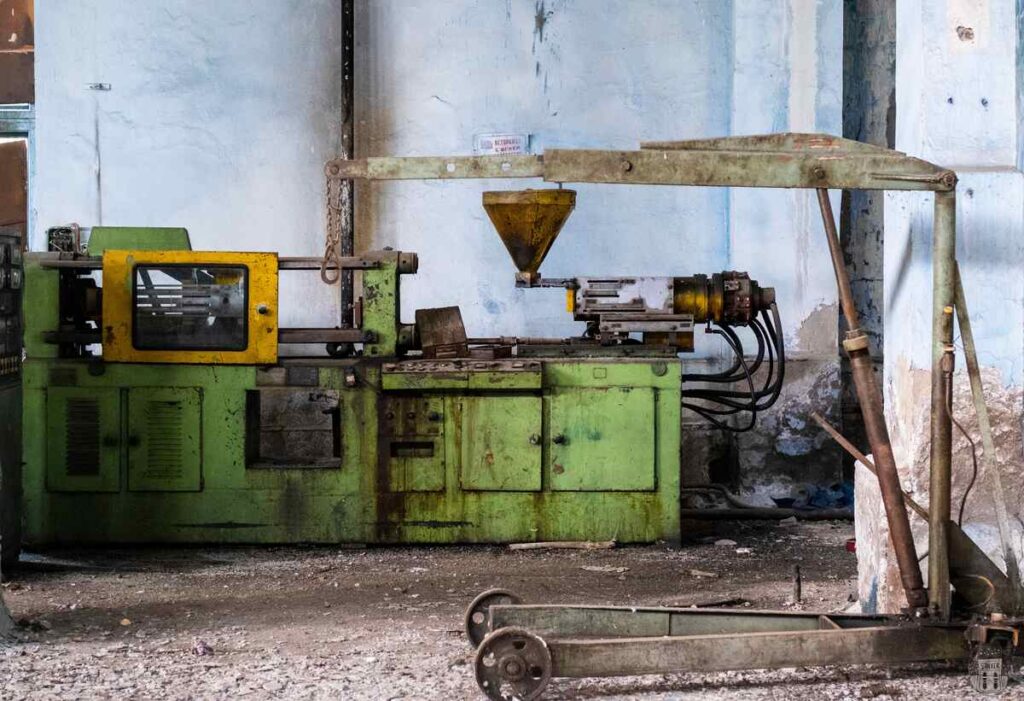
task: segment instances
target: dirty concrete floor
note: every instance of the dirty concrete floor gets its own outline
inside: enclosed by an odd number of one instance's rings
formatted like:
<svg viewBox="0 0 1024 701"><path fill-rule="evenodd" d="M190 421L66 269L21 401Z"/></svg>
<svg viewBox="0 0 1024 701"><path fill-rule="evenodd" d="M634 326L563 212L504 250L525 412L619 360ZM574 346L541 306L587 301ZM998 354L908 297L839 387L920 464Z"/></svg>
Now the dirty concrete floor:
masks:
<svg viewBox="0 0 1024 701"><path fill-rule="evenodd" d="M663 605L684 606L742 599L735 607L777 608L789 605L793 564L802 566L805 610L835 611L847 608L854 588L855 557L843 548L853 529L849 523L807 523L791 526L755 522L715 524L705 538L676 549L656 545L601 551L512 552L502 547L310 548L202 548L58 551L29 562L3 586L8 605L23 625L14 643L0 643L0 699L134 698L189 699L286 698L365 699L482 699L473 680L472 657L461 631L465 605L480 591L497 585L514 590L528 602ZM958 699L972 695L962 669L934 664L900 669L864 668L672 675L602 680L552 680L544 699L845 699L849 698ZM712 544L717 537L735 540L734 546ZM692 569L717 576L694 576Z"/></svg>

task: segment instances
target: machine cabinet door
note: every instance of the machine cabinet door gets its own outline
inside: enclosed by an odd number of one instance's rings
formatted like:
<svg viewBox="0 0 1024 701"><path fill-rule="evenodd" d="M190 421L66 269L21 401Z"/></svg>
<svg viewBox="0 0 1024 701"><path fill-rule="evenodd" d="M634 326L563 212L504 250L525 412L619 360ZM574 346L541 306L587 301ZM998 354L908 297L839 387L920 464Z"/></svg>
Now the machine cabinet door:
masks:
<svg viewBox="0 0 1024 701"><path fill-rule="evenodd" d="M466 490L501 491L539 491L542 486L542 399L538 396L484 396L459 397L461 421L461 487Z"/></svg>
<svg viewBox="0 0 1024 701"><path fill-rule="evenodd" d="M434 492L443 491L445 487L445 425L444 402L443 397L394 395L386 395L381 402L380 431L380 459L384 468L385 481L381 486L382 491L394 493L401 492Z"/></svg>
<svg viewBox="0 0 1024 701"><path fill-rule="evenodd" d="M47 474L46 478L47 488L51 491L115 492L120 491L120 463L121 433L120 390L116 388L76 387L52 387L47 390L46 405L47 417L46 436Z"/></svg>
<svg viewBox="0 0 1024 701"><path fill-rule="evenodd" d="M201 391L194 388L143 387L130 389L128 393L128 487L130 491L201 491Z"/></svg>
<svg viewBox="0 0 1024 701"><path fill-rule="evenodd" d="M655 394L653 388L635 387L611 387L607 388L578 388L558 389L550 398L548 461L551 489L569 491L648 491L656 488L655 422L656 418Z"/></svg>

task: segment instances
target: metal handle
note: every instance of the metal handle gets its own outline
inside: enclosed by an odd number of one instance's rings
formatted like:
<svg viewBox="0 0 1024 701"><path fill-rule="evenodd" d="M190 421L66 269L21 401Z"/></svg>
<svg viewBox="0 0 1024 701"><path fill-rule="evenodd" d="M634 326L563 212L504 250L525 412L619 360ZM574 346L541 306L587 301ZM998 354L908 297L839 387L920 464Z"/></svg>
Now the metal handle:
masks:
<svg viewBox="0 0 1024 701"><path fill-rule="evenodd" d="M531 434L528 440L530 444L535 446L541 444L541 436L537 434Z"/></svg>
<svg viewBox="0 0 1024 701"><path fill-rule="evenodd" d="M567 443L567 437L563 434L559 434L553 437L552 442L559 445L563 445Z"/></svg>

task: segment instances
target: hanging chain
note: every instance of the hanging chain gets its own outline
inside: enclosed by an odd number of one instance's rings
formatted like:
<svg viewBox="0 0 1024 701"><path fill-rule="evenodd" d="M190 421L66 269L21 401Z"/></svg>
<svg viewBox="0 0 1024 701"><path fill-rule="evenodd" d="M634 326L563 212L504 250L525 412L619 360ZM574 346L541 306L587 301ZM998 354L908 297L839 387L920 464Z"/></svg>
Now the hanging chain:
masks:
<svg viewBox="0 0 1024 701"><path fill-rule="evenodd" d="M321 279L327 284L332 285L338 282L341 276L340 257L342 218L341 213L342 180L327 173L325 188L326 201L325 218L325 246L320 271Z"/></svg>

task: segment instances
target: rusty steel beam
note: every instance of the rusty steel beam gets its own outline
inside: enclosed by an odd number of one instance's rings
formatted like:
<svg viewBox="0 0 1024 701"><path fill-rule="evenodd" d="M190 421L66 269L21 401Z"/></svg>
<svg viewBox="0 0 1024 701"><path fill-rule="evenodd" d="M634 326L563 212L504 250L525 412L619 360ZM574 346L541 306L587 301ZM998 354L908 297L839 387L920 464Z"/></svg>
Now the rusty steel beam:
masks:
<svg viewBox="0 0 1024 701"><path fill-rule="evenodd" d="M331 160L326 165L326 174L333 178L363 180L408 180L542 177L544 173L542 157L534 155L510 155L506 156L400 157L373 157L348 160Z"/></svg>
<svg viewBox="0 0 1024 701"><path fill-rule="evenodd" d="M574 182L787 188L826 188L949 191L956 187L955 172L901 153L820 134L784 134L755 137L735 137L715 140L644 143L639 151L550 149L539 155L418 157L381 157L330 161L325 168L330 178L370 180L496 178L541 178L550 182Z"/></svg>
<svg viewBox="0 0 1024 701"><path fill-rule="evenodd" d="M542 178L548 182L571 183L646 184L786 188L829 188L943 191L955 188L956 174L918 159L874 153L822 153L747 151L703 151L686 149L625 151L552 149L539 156L373 157L348 161L334 160L327 163L327 174L334 178L372 180L509 178Z"/></svg>
<svg viewBox="0 0 1024 701"><path fill-rule="evenodd" d="M896 190L950 190L956 186L956 174L921 160L908 157L896 158L871 152L856 154L817 153L809 150L788 152L711 150L706 151L682 149L626 151L553 149L544 153L544 180L558 182L574 182L681 185L727 187L881 189Z"/></svg>
<svg viewBox="0 0 1024 701"><path fill-rule="evenodd" d="M931 627L911 625L900 627L875 627L835 630L814 630L733 634L603 639L555 639L546 641L552 653L551 677L598 677L675 673L788 668L837 664L898 664L922 661L962 659L968 655L963 627Z"/></svg>
<svg viewBox="0 0 1024 701"><path fill-rule="evenodd" d="M934 207L932 259L933 278L931 423L930 427L931 439L929 492L929 594L932 604L943 618L949 618L951 604L949 570L948 523L951 513L952 422L947 407L949 402L948 393L951 389L953 366L953 314L955 299L956 271L955 248L955 222L956 201L955 192L936 193Z"/></svg>
<svg viewBox="0 0 1024 701"><path fill-rule="evenodd" d="M718 150L787 153L805 150L833 155L854 155L866 153L872 153L893 158L906 158L906 153L871 144L823 133L809 133L790 132L743 136L715 137L702 139L641 141L641 149L656 150L687 150L710 151Z"/></svg>
<svg viewBox="0 0 1024 701"><path fill-rule="evenodd" d="M801 631L807 631L838 627L842 629L876 627L897 623L898 617L880 615L799 613L773 611L651 607L619 607L613 606L496 604L489 607L490 631L506 627L520 627L546 638L591 638L676 636ZM828 625L822 626L822 617L830 619Z"/></svg>

